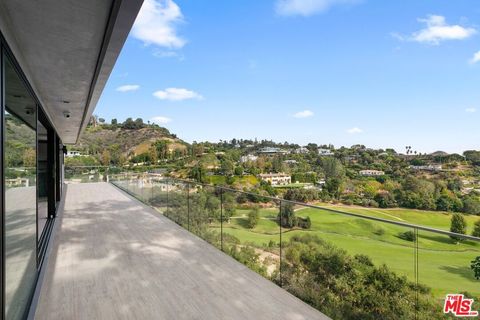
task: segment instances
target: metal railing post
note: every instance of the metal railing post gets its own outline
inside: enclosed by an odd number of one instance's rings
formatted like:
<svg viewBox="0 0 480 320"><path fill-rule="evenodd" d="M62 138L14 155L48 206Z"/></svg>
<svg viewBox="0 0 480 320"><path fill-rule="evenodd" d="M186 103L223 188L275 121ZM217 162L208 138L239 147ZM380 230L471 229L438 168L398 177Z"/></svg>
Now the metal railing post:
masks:
<svg viewBox="0 0 480 320"><path fill-rule="evenodd" d="M282 206L282 202L280 199L279 210L279 241L280 239L279 248L279 282L281 287L283 286L282 271L282 225L283 213Z"/></svg>
<svg viewBox="0 0 480 320"><path fill-rule="evenodd" d="M190 231L190 186L188 182L187 185L187 230Z"/></svg>
<svg viewBox="0 0 480 320"><path fill-rule="evenodd" d="M224 251L223 244L223 208L224 204L223 199L223 192L224 192L223 188L220 188L221 207L220 209L222 210L220 211L221 215L220 219L221 225L221 232L220 236L221 244L221 251Z"/></svg>
<svg viewBox="0 0 480 320"><path fill-rule="evenodd" d="M169 180L167 177L166 182L166 212L165 212L168 218L169 214Z"/></svg>
<svg viewBox="0 0 480 320"><path fill-rule="evenodd" d="M419 251L419 243L418 232L418 228L414 228L414 240L415 238L414 245L414 267L415 289L415 319L418 319L419 301L419 259L418 255Z"/></svg>

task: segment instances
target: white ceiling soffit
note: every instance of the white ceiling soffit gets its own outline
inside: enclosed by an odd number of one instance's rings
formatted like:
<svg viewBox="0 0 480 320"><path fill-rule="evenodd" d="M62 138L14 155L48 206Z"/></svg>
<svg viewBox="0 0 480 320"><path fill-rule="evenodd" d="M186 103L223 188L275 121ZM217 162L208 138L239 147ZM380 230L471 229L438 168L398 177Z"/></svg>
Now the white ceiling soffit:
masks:
<svg viewBox="0 0 480 320"><path fill-rule="evenodd" d="M144 0L50 0L34 1L0 0L0 29L53 125L64 143L76 143L80 135L85 128L98 100L142 4ZM69 113L70 117L66 118L64 113Z"/></svg>

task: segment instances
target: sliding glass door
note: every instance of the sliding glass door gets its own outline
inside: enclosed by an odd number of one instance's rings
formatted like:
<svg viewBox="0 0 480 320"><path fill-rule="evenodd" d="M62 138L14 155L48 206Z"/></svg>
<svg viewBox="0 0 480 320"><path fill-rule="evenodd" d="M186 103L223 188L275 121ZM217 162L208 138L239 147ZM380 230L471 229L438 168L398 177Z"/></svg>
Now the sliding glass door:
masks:
<svg viewBox="0 0 480 320"><path fill-rule="evenodd" d="M37 109L35 101L29 93L10 60L4 54L4 100L5 104L4 115L4 139L3 143L4 161L4 257L5 319L22 319L25 315L29 306L37 275L37 177Z"/></svg>

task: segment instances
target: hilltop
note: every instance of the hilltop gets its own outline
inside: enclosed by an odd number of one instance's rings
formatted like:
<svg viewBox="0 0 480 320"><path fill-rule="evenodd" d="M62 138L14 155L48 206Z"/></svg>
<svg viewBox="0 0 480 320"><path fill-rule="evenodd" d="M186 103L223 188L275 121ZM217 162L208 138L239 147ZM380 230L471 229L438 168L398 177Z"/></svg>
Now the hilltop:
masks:
<svg viewBox="0 0 480 320"><path fill-rule="evenodd" d="M123 165L127 162L137 163L142 162L149 161L151 157L156 157L159 161L171 154L182 155L186 153L188 144L173 134L167 129L154 124L145 124L142 119L133 120L129 118L124 122L119 124L115 121L110 124L100 123L97 121L90 121L90 123L76 145L69 147L69 150L79 151L82 157L67 158L67 165L93 165L102 164Z"/></svg>

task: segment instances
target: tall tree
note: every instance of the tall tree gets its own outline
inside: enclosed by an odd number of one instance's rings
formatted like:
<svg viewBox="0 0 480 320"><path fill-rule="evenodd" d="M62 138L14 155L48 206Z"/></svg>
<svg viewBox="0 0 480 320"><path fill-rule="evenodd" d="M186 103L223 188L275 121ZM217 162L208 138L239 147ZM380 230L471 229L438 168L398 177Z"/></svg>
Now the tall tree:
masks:
<svg viewBox="0 0 480 320"><path fill-rule="evenodd" d="M104 150L101 156L100 162L101 160L102 165L106 166L110 165L111 157L110 152L108 150Z"/></svg>
<svg viewBox="0 0 480 320"><path fill-rule="evenodd" d="M467 228L467 223L463 215L459 213L454 213L451 220L451 224L450 231L455 233L462 234L466 234ZM456 241L461 241L464 239L463 238L456 236L452 235L451 238Z"/></svg>
<svg viewBox="0 0 480 320"><path fill-rule="evenodd" d="M259 215L259 208L260 207L256 206L249 211L248 216L247 224L248 228L253 229L257 225L260 218Z"/></svg>
<svg viewBox="0 0 480 320"><path fill-rule="evenodd" d="M297 221L294 210L294 206L293 204L288 202L283 202L281 206L278 216L278 220L279 220L281 226L287 228L291 228L297 225Z"/></svg>

